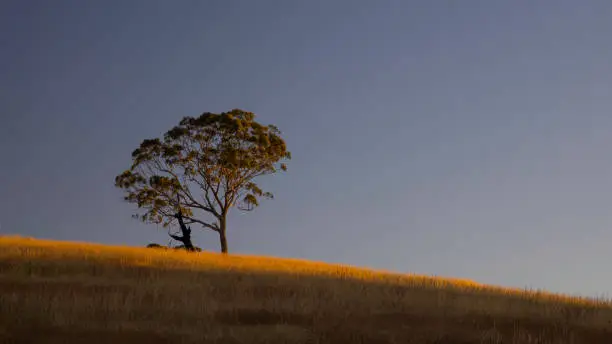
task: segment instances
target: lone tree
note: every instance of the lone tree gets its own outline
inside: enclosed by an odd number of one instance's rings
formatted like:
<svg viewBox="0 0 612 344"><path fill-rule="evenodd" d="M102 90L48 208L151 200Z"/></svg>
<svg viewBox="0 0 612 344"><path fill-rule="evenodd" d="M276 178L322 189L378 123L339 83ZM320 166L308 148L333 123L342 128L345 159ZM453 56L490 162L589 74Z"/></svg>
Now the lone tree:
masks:
<svg viewBox="0 0 612 344"><path fill-rule="evenodd" d="M283 160L289 160L291 156L278 128L272 125L265 126L255 121L255 114L238 109L227 112L216 114L207 112L196 118L184 117L178 125L165 133L162 140L158 138L144 140L132 154L132 166L115 178L115 185L126 192L125 200L138 206L139 212L133 216L145 222L161 224L166 228L178 223L181 234L168 234L189 250L195 249L191 239L191 225L195 224L219 234L221 252L228 253L227 232L227 216L232 206L247 211L253 210L263 198L271 199L273 195L262 190L253 180L257 177L287 170Z"/></svg>

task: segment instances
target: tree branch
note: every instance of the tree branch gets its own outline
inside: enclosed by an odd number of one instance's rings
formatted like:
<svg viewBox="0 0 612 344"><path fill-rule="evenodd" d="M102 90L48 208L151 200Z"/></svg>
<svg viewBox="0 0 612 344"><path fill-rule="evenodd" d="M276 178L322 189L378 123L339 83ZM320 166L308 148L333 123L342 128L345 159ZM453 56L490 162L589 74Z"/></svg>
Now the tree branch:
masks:
<svg viewBox="0 0 612 344"><path fill-rule="evenodd" d="M205 228L218 232L219 230L218 226L215 224L210 224L205 222L198 219L193 218L188 216L183 215L183 218L189 220L191 224L192 223L197 223L201 225Z"/></svg>

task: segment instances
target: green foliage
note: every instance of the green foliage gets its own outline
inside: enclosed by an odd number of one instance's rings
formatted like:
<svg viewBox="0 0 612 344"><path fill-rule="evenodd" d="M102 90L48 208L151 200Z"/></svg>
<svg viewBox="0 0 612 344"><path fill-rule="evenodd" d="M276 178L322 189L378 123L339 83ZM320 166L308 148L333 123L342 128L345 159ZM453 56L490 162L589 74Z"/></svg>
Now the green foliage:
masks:
<svg viewBox="0 0 612 344"><path fill-rule="evenodd" d="M253 113L236 109L231 111L217 114L207 112L196 118L185 117L173 128L165 133L163 138L146 139L132 153L132 166L115 178L115 185L126 192L125 200L138 206L140 212L134 216L145 222L161 224L165 227L172 225L176 220L176 214L181 212L186 224L196 223L207 229L215 231L224 236L227 212L233 207L245 210L251 210L258 206L261 199L271 199L273 195L262 190L253 180L257 177L287 170L287 165L283 161L292 158L278 128L272 125L264 126L257 122Z"/></svg>

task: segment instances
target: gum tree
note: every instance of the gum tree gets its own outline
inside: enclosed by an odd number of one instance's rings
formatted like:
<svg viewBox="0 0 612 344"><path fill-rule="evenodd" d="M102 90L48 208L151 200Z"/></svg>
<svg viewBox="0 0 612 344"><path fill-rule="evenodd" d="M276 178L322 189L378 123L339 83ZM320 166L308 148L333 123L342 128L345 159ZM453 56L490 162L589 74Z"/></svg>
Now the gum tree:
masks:
<svg viewBox="0 0 612 344"><path fill-rule="evenodd" d="M255 121L255 114L238 109L218 114L207 112L196 118L184 117L177 126L164 133L163 138L145 139L132 154L132 166L115 178L115 185L124 190L126 201L137 205L139 211L134 216L144 222L160 224L167 228L177 224L181 234L168 234L183 244L186 249L195 250L191 238L191 225L197 225L203 229L216 232L219 236L221 252L228 253L227 231L229 210L235 207L249 212L259 205L261 199L273 198L272 194L261 189L255 182L256 177L273 174L279 171L287 171L285 161L292 158L278 128L273 125L265 126Z"/></svg>

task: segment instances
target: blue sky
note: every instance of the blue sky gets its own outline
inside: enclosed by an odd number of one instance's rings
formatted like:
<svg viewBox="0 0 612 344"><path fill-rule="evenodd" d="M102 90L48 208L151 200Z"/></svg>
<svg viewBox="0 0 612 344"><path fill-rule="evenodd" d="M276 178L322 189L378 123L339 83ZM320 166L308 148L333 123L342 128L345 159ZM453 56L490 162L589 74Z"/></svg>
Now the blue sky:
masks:
<svg viewBox="0 0 612 344"><path fill-rule="evenodd" d="M113 185L114 177L130 165L130 154L142 139L159 136L183 117L240 108L257 113L259 122L276 124L283 132L293 156L288 173L259 180L276 197L251 213L230 215L229 243L231 252L314 259L396 271L467 278L494 284L598 296L612 290L611 260L612 224L612 44L612 2L606 1L304 1L118 1L4 1L0 5L0 233L57 239L143 246L150 242L167 243L166 232L130 219L133 209ZM218 251L218 238L212 233L197 233L197 245Z"/></svg>

